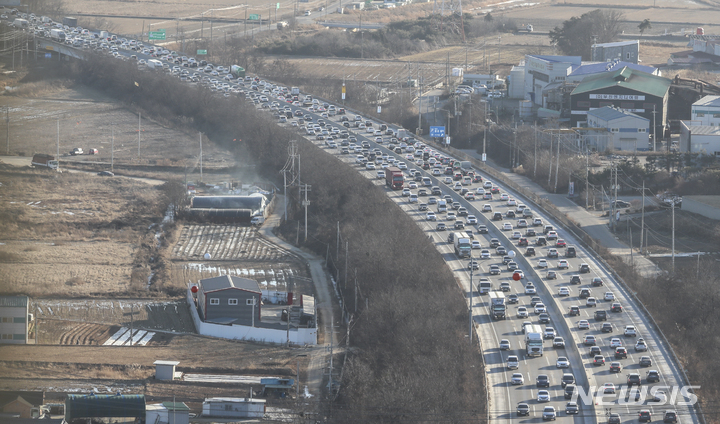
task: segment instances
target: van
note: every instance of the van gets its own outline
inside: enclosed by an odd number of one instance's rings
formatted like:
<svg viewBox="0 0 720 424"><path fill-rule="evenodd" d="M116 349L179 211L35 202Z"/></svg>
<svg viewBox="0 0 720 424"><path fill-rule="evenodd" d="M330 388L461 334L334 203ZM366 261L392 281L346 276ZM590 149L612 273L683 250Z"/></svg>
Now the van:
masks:
<svg viewBox="0 0 720 424"><path fill-rule="evenodd" d="M250 220L251 225L258 226L264 223L265 222L265 218L262 216L255 216Z"/></svg>
<svg viewBox="0 0 720 424"><path fill-rule="evenodd" d="M565 257L570 258L576 257L576 248L573 246L567 246L566 250Z"/></svg>
<svg viewBox="0 0 720 424"><path fill-rule="evenodd" d="M438 213L443 213L447 212L447 201L445 200L438 200L436 209Z"/></svg>
<svg viewBox="0 0 720 424"><path fill-rule="evenodd" d="M486 294L490 292L492 290L492 286L490 281L486 279L482 279L478 285L478 293L482 295L482 294Z"/></svg>

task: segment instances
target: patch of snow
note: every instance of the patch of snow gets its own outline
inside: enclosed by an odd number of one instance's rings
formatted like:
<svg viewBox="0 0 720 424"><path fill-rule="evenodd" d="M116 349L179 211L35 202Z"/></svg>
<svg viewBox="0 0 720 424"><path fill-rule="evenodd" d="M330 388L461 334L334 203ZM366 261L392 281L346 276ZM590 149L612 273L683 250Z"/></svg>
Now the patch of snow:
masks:
<svg viewBox="0 0 720 424"><path fill-rule="evenodd" d="M314 396L315 395L310 394L309 390L306 384L304 387L304 397L306 398L310 398Z"/></svg>

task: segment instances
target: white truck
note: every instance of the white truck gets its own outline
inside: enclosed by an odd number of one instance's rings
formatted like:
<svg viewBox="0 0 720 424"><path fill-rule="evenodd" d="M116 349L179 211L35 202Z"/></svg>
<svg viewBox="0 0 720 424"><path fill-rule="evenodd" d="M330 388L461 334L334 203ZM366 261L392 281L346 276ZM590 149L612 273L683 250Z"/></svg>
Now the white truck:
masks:
<svg viewBox="0 0 720 424"><path fill-rule="evenodd" d="M296 96L300 94L300 91L298 87L291 87L291 94L294 96Z"/></svg>
<svg viewBox="0 0 720 424"><path fill-rule="evenodd" d="M28 29L29 27L29 22L25 19L20 18L16 18L13 22L12 26L16 28L17 29Z"/></svg>
<svg viewBox="0 0 720 424"><path fill-rule="evenodd" d="M471 253L471 244L470 240L467 236L467 234L457 232L454 236L454 247L456 255L460 258L470 257Z"/></svg>
<svg viewBox="0 0 720 424"><path fill-rule="evenodd" d="M262 216L255 216L250 220L251 225L256 226L262 225L265 221L265 218Z"/></svg>
<svg viewBox="0 0 720 424"><path fill-rule="evenodd" d="M162 70L163 68L163 64L160 60L156 59L148 59L146 63L147 68L151 70Z"/></svg>
<svg viewBox="0 0 720 424"><path fill-rule="evenodd" d="M59 42L64 42L66 38L66 36L63 30L59 29L51 29L50 32L50 36L51 40Z"/></svg>
<svg viewBox="0 0 720 424"><path fill-rule="evenodd" d="M505 296L502 291L491 291L489 294L491 302L491 312L494 319L498 320L506 318L506 309Z"/></svg>
<svg viewBox="0 0 720 424"><path fill-rule="evenodd" d="M538 325L527 324L524 328L525 338L526 354L529 356L543 356L543 336L544 330Z"/></svg>
<svg viewBox="0 0 720 424"><path fill-rule="evenodd" d="M107 39L109 36L109 32L107 31L100 31L100 38L103 39Z"/></svg>
<svg viewBox="0 0 720 424"><path fill-rule="evenodd" d="M35 154L31 161L31 165L35 167L44 167L49 169L58 170L58 160L53 155L43 154Z"/></svg>

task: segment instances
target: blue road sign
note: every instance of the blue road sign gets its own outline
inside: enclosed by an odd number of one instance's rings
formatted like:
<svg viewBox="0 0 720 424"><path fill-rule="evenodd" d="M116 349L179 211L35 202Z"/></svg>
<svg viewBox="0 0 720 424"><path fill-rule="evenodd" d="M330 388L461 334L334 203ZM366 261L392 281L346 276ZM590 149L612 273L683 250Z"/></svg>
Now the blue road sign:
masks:
<svg viewBox="0 0 720 424"><path fill-rule="evenodd" d="M443 126L431 126L430 129L430 137L444 137L445 135L445 127Z"/></svg>
<svg viewBox="0 0 720 424"><path fill-rule="evenodd" d="M45 53L45 58L51 58L52 56L52 54L50 53Z"/></svg>

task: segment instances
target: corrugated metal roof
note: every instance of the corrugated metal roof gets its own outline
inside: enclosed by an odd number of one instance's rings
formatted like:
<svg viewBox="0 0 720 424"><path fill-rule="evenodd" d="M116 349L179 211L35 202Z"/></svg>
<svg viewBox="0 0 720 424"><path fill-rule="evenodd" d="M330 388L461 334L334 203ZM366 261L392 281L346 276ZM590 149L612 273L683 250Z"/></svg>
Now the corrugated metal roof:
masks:
<svg viewBox="0 0 720 424"><path fill-rule="evenodd" d="M620 61L618 62L607 62L587 63L580 66L574 70L569 76L576 76L596 74L606 72L613 72L621 68L626 67L635 70L652 74L656 72L657 68L649 66L635 64L628 62Z"/></svg>
<svg viewBox="0 0 720 424"><path fill-rule="evenodd" d="M28 296L0 296L0 307L26 307L28 303Z"/></svg>
<svg viewBox="0 0 720 424"><path fill-rule="evenodd" d="M701 125L697 126L690 126L689 129L692 135L713 135L720 136L720 126L710 126Z"/></svg>
<svg viewBox="0 0 720 424"><path fill-rule="evenodd" d="M604 89L616 86L658 97L664 97L668 90L672 82L670 79L658 76L624 67L624 68L612 73L604 73L587 77L573 90L572 95Z"/></svg>
<svg viewBox="0 0 720 424"><path fill-rule="evenodd" d="M258 282L254 280L240 277L225 275L200 280L200 288L207 292L231 288L236 288L259 292L260 292L260 288Z"/></svg>
<svg viewBox="0 0 720 424"><path fill-rule="evenodd" d="M162 402L163 406L170 411L190 411L190 409L187 405L182 402L173 402L167 401L169 402Z"/></svg>
<svg viewBox="0 0 720 424"><path fill-rule="evenodd" d="M614 107L607 106L602 108L594 109L588 112L588 116L593 116L606 121L609 121L621 118L630 117L641 120L649 122L649 119L639 116L630 112L625 111L621 109L614 108Z"/></svg>
<svg viewBox="0 0 720 424"><path fill-rule="evenodd" d="M709 95L702 98L695 102L692 106L705 106L720 107L720 96L711 96Z"/></svg>
<svg viewBox="0 0 720 424"><path fill-rule="evenodd" d="M576 66L580 65L582 60L581 56L565 56L543 55L527 55L527 56L553 63L570 63Z"/></svg>
<svg viewBox="0 0 720 424"><path fill-rule="evenodd" d="M628 45L634 45L639 44L639 40L628 40L630 41L613 42L596 44L592 47L618 47Z"/></svg>

